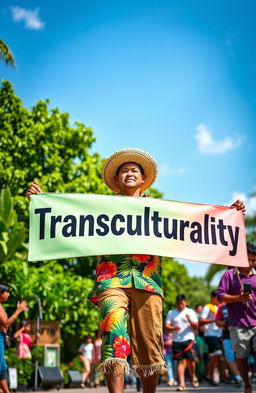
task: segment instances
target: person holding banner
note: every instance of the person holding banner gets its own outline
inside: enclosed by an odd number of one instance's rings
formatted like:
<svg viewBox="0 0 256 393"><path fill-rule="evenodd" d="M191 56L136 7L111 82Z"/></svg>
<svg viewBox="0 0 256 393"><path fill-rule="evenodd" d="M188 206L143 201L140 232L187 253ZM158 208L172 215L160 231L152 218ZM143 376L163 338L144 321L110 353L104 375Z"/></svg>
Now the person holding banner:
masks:
<svg viewBox="0 0 256 393"><path fill-rule="evenodd" d="M95 285L89 295L89 300L100 307L100 328L102 332L102 340L101 363L99 367L105 376L110 393L122 393L124 388L124 373L129 371L129 366L125 358L131 353L134 373L141 377L144 393L155 393L160 373L165 373L166 367L163 355L162 340L162 310L163 294L161 273L162 269L162 262L161 257L155 255L133 254L123 255L102 255L98 257ZM147 153L138 149L128 148L116 152L105 161L102 172L103 180L107 186L119 196L136 197L145 197L144 191L153 184L157 176L157 166L155 160ZM38 194L42 191L36 179L26 192L28 200L31 194ZM117 225L124 217L116 214L114 226L110 228L116 237L122 234ZM233 206L238 210L244 210L244 204L238 200ZM101 223L101 227L107 227L106 223ZM157 217L153 217L157 226ZM129 229L134 232L134 227Z"/></svg>
<svg viewBox="0 0 256 393"><path fill-rule="evenodd" d="M233 349L236 355L238 368L244 383L244 393L252 393L252 388L248 374L248 358L252 349L256 354L256 246L251 243L247 243L247 250L249 263L249 267L240 267L227 270L222 276L218 288L217 294L220 300L226 303L228 311L229 321L229 331Z"/></svg>
<svg viewBox="0 0 256 393"><path fill-rule="evenodd" d="M102 345L100 370L105 376L109 391L113 393L123 392L124 386L124 373L129 371L129 366L126 360L127 356L132 352L133 370L141 378L143 386L143 392L151 393L155 392L160 373L165 373L167 369L163 356L162 333L162 310L163 294L161 274L161 257L150 255L103 255L98 258L95 286L89 295L89 300L100 307L100 328L102 332ZM157 166L155 160L146 152L136 149L124 149L115 153L106 160L102 172L103 180L108 187L119 195L135 197L145 197L143 191L149 188L157 178ZM35 180L27 191L26 195L29 200L31 194L38 194L42 192L39 182ZM129 335L127 328L129 318Z"/></svg>

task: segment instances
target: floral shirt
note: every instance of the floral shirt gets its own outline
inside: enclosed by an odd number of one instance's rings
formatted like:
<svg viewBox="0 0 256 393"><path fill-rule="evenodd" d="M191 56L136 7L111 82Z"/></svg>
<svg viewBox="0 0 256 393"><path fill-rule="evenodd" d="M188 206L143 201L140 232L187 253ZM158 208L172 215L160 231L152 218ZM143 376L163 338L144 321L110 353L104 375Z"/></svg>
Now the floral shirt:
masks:
<svg viewBox="0 0 256 393"><path fill-rule="evenodd" d="M120 255L113 255L97 256L98 262L96 269L96 280L93 289L89 292L88 299L93 303L97 305L98 303L98 292L110 288L135 288L148 291L163 296L162 281L162 258L158 256L145 255L141 254L134 254L132 255L126 254ZM141 194L140 197L149 197L149 195Z"/></svg>
<svg viewBox="0 0 256 393"><path fill-rule="evenodd" d="M162 269L162 258L158 256L145 255L139 254L132 255L116 255L98 256L98 264L96 268L96 281L93 288L88 295L88 299L95 304L99 303L97 293L108 288L135 288L155 293L163 296L162 281L161 275Z"/></svg>

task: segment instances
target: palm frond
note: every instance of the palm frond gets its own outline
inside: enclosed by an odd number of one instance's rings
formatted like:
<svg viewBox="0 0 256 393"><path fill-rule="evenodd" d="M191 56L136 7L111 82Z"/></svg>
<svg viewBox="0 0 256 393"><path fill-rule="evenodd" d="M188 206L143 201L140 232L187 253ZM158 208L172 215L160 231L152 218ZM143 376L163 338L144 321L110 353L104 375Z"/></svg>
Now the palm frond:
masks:
<svg viewBox="0 0 256 393"><path fill-rule="evenodd" d="M16 66L14 57L10 49L6 43L1 39L0 40L0 59L3 59L7 65L11 65L14 67Z"/></svg>
<svg viewBox="0 0 256 393"><path fill-rule="evenodd" d="M206 282L207 280L208 285L209 285L215 275L219 272L226 269L226 266L214 264L213 264L211 265L210 265L207 271L205 277Z"/></svg>

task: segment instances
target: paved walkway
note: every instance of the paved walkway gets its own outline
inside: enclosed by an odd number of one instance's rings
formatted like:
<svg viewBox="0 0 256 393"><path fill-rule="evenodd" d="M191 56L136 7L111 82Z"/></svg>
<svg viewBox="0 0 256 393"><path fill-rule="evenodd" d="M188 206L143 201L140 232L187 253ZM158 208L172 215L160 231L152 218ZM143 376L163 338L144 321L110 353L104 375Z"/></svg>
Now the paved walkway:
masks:
<svg viewBox="0 0 256 393"><path fill-rule="evenodd" d="M244 393L243 387L236 389L233 385L221 384L217 387L213 387L206 384L202 383L199 388L194 388L188 383L186 392L201 393L205 392L210 393ZM52 393L107 393L108 391L106 387L98 387L100 388L70 389L51 390ZM176 392L176 387L169 387L163 384L158 386L157 393L167 393ZM125 391L125 393L137 393L136 387L128 387ZM256 381L253 384L253 392L256 392Z"/></svg>

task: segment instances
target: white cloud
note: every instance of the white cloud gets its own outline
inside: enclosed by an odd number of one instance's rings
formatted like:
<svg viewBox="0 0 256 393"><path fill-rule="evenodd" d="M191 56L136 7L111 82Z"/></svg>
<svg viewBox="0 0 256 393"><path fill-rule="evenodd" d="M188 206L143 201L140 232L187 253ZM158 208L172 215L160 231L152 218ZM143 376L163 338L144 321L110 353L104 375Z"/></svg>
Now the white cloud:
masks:
<svg viewBox="0 0 256 393"><path fill-rule="evenodd" d="M25 27L29 29L36 30L41 30L43 29L45 24L41 20L39 16L39 9L31 10L19 7L10 7L11 9L13 21L17 22L24 21L25 23Z"/></svg>
<svg viewBox="0 0 256 393"><path fill-rule="evenodd" d="M240 200L244 202L246 206L246 215L250 216L255 214L256 212L256 196L254 196L248 197L245 193L241 192L236 192L236 191L232 193L231 201L227 204L229 206L237 200Z"/></svg>
<svg viewBox="0 0 256 393"><path fill-rule="evenodd" d="M166 164L162 164L159 168L159 174L166 175L171 175L176 174L180 175L185 173L189 171L188 170L187 168L180 168L176 169L170 166L169 164L165 163Z"/></svg>
<svg viewBox="0 0 256 393"><path fill-rule="evenodd" d="M195 136L195 138L198 142L198 147L201 153L206 154L222 154L237 147L240 143L240 139L235 140L234 138L228 137L221 141L216 141L213 139L211 129L206 126L205 124L201 123L196 128L198 132Z"/></svg>

